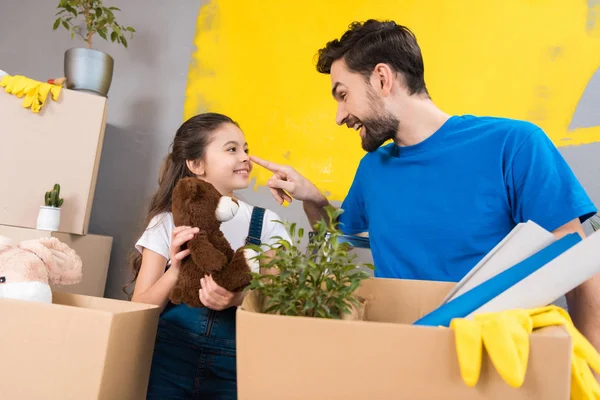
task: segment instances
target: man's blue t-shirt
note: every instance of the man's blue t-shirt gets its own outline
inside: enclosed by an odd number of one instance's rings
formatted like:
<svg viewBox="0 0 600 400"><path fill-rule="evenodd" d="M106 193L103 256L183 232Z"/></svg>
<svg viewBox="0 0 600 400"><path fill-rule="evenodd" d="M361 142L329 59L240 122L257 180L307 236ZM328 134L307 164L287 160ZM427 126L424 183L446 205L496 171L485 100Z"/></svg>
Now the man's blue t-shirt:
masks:
<svg viewBox="0 0 600 400"><path fill-rule="evenodd" d="M340 229L347 234L369 232L376 277L452 281L458 281L519 223L532 220L550 232L576 218L584 221L598 211L555 146L540 128L528 122L501 118L466 116L452 116L436 133L414 146L400 147L392 143L366 155L361 161L348 194L341 207L345 211L340 217Z"/></svg>

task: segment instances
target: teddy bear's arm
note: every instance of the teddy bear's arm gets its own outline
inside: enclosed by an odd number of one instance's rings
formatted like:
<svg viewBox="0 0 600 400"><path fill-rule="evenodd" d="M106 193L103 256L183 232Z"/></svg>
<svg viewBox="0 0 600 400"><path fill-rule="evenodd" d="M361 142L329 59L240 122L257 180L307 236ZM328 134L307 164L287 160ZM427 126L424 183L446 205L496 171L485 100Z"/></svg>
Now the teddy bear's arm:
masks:
<svg viewBox="0 0 600 400"><path fill-rule="evenodd" d="M240 291L248 285L252 279L250 266L247 258L249 254L243 246L236 251L230 263L221 270L212 274L214 281L220 286L232 292Z"/></svg>
<svg viewBox="0 0 600 400"><path fill-rule="evenodd" d="M221 251L217 250L209 240L206 231L199 231L188 243L188 249L190 250L190 254L195 264L203 268L208 273L220 270L227 262L227 258Z"/></svg>

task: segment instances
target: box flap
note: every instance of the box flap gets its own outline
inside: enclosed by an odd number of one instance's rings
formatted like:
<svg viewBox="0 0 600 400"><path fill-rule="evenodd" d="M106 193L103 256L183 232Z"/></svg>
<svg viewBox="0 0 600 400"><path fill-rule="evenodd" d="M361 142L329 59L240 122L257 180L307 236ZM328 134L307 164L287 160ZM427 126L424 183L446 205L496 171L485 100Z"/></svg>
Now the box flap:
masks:
<svg viewBox="0 0 600 400"><path fill-rule="evenodd" d="M439 305L444 297L454 286L455 282L440 282L378 278L369 278L364 280L356 293L367 300L365 314L366 320L380 322L411 323ZM255 292L251 292L245 298L240 308L250 312L260 312L261 308L260 296Z"/></svg>
<svg viewBox="0 0 600 400"><path fill-rule="evenodd" d="M432 310L439 306L444 297L454 286L455 282L437 282L417 280L384 279L380 278L370 278L363 282L357 293L367 299L366 310L366 319L372 321L406 323L411 323Z"/></svg>
<svg viewBox="0 0 600 400"><path fill-rule="evenodd" d="M122 313L115 316L111 327L109 344L107 349L102 381L99 398L108 400L115 399L140 400L146 399L146 395L153 351L157 330L160 309L157 307L142 313ZM135 371L135 374L123 374L123 371Z"/></svg>
<svg viewBox="0 0 600 400"><path fill-rule="evenodd" d="M149 310L159 308L158 306L149 304L118 300L68 293L57 290L53 290L53 303L56 304L77 307L92 310L97 310L114 314Z"/></svg>

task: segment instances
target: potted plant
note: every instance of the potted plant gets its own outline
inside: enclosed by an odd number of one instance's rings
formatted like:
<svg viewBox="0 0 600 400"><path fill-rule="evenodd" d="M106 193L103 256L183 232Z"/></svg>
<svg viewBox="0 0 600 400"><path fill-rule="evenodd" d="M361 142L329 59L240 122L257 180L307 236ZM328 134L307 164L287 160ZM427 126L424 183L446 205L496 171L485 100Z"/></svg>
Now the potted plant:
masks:
<svg viewBox="0 0 600 400"><path fill-rule="evenodd" d="M343 211L329 207L327 211L328 221L323 219L314 225L314 232L305 250L301 249L300 244L305 232L302 228L296 229L296 223L284 223L293 242L280 238L272 245L262 246L248 245L246 246L257 253L255 259L264 261L264 268L271 269L276 273L262 275L258 273L252 273L252 281L246 289L256 292L251 295L259 295L264 306L262 312L283 315L338 319L362 319L365 300L355 293L362 281L370 276L359 266L374 269L371 264L359 264L355 262L356 255L350 253L351 244L337 240L343 235L338 228L337 218ZM270 250L274 250L274 256L269 261L265 253Z"/></svg>
<svg viewBox="0 0 600 400"><path fill-rule="evenodd" d="M58 231L61 213L61 206L63 205L64 199L60 197L60 184L55 184L52 190L45 193L44 200L44 206L40 206L36 228L39 230Z"/></svg>
<svg viewBox="0 0 600 400"><path fill-rule="evenodd" d="M108 54L92 48L92 39L96 33L105 40L118 43L127 48L128 42L125 36L128 32L131 39L135 31L133 27L120 25L115 18L114 12L121 10L116 7L105 7L101 0L59 0L57 17L53 25L53 31L61 26L70 32L73 39L77 35L85 41L87 46L68 49L64 56L64 70L67 88L85 91L100 95L107 96L112 79L114 62L113 58Z"/></svg>

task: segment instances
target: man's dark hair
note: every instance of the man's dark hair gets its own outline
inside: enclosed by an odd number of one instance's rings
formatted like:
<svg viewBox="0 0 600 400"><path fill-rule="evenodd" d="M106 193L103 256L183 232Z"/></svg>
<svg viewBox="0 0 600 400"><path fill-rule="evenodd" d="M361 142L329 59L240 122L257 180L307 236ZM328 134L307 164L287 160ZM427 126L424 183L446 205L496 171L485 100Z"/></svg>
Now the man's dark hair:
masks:
<svg viewBox="0 0 600 400"><path fill-rule="evenodd" d="M421 93L428 94L424 79L424 66L420 48L413 33L406 27L399 25L392 21L381 21L370 19L363 23L359 22L353 22L341 38L330 41L318 53L317 69L319 73L329 74L333 62L343 58L349 70L362 74L368 81L375 66L379 63L386 63L396 72L402 74L410 94Z"/></svg>

